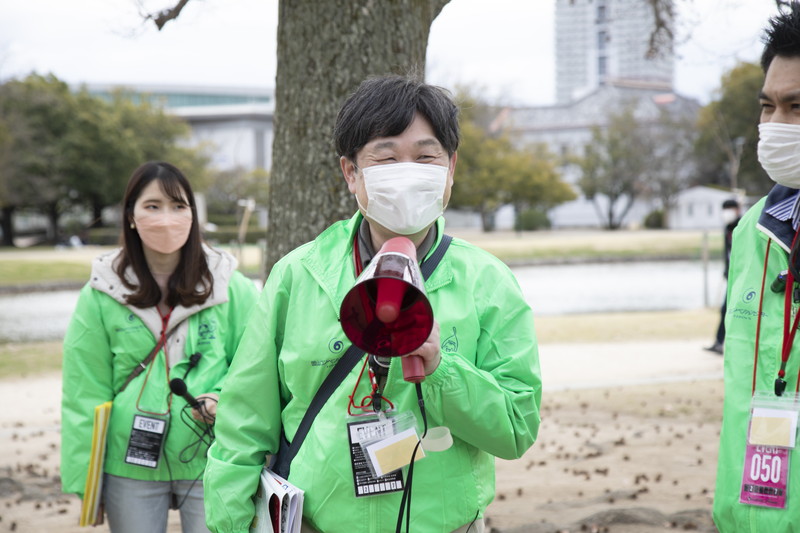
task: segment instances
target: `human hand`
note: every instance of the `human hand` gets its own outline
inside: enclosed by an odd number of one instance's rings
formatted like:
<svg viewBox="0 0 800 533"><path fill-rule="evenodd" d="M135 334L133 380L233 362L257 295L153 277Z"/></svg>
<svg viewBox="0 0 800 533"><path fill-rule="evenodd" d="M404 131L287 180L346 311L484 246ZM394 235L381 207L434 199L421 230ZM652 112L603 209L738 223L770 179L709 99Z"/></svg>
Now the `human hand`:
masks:
<svg viewBox="0 0 800 533"><path fill-rule="evenodd" d="M200 404L200 408L192 408L192 417L197 421L209 424L213 424L215 420L219 395L215 393L206 393L200 395L196 398Z"/></svg>
<svg viewBox="0 0 800 533"><path fill-rule="evenodd" d="M440 341L440 327L437 321L433 320L433 327L429 336L425 342L415 351L405 356L414 355L420 356L423 360L424 372L426 376L434 372L438 366L441 360Z"/></svg>

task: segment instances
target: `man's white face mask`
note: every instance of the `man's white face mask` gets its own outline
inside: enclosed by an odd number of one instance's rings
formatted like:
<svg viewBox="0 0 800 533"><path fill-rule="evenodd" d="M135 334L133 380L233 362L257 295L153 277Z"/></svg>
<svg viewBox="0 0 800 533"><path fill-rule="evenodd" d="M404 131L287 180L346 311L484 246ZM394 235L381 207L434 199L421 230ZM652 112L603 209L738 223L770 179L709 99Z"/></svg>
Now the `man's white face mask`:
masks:
<svg viewBox="0 0 800 533"><path fill-rule="evenodd" d="M390 164L370 166L362 169L368 204L365 210L359 201L359 206L365 213L366 218L379 224L388 230L399 235L413 235L431 225L444 211L443 198L448 176L448 167L434 164L406 163L394 163Z"/></svg>
<svg viewBox="0 0 800 533"><path fill-rule="evenodd" d="M722 215L723 223L726 225L730 224L735 221L738 217L738 211L735 209L727 208L722 210Z"/></svg>
<svg viewBox="0 0 800 533"><path fill-rule="evenodd" d="M770 123L759 123L758 160L771 179L777 183L793 189L800 189L800 124Z"/></svg>

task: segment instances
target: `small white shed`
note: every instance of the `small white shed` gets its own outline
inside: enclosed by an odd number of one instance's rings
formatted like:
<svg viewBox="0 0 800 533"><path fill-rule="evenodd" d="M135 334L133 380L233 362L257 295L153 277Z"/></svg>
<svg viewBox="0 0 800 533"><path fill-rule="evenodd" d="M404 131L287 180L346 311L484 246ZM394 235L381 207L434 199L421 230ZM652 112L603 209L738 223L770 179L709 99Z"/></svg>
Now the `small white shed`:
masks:
<svg viewBox="0 0 800 533"><path fill-rule="evenodd" d="M742 206L743 200L731 191L703 186L694 186L678 193L676 207L670 210L668 225L669 229L721 229L724 225L721 212L723 201L730 199L738 199Z"/></svg>

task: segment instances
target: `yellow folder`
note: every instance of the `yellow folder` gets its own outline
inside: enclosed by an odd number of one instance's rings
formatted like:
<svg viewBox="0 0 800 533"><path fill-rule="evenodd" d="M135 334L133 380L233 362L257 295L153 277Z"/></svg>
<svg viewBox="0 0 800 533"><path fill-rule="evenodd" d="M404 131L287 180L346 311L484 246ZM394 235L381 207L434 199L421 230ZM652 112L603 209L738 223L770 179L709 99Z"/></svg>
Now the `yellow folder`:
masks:
<svg viewBox="0 0 800 533"><path fill-rule="evenodd" d="M80 516L80 526L91 526L103 524L103 509L101 503L103 474L108 424L113 402L109 401L95 407L91 452Z"/></svg>

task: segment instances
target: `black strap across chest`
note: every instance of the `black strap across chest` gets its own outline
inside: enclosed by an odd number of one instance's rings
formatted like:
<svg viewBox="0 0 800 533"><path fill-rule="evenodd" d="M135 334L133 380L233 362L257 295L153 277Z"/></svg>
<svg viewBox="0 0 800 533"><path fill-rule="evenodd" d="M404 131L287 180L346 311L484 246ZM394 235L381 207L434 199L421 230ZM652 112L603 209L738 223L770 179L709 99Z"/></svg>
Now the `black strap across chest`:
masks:
<svg viewBox="0 0 800 533"><path fill-rule="evenodd" d="M291 462L298 452L317 415L335 390L363 356L364 352L352 344L345 353L334 366L317 391L299 425L292 442L288 443L282 433L281 438L280 449L272 466L273 471L284 478L288 478ZM437 247L429 257L419 266L424 279L428 279L444 256L452 240L451 236L445 234Z"/></svg>

